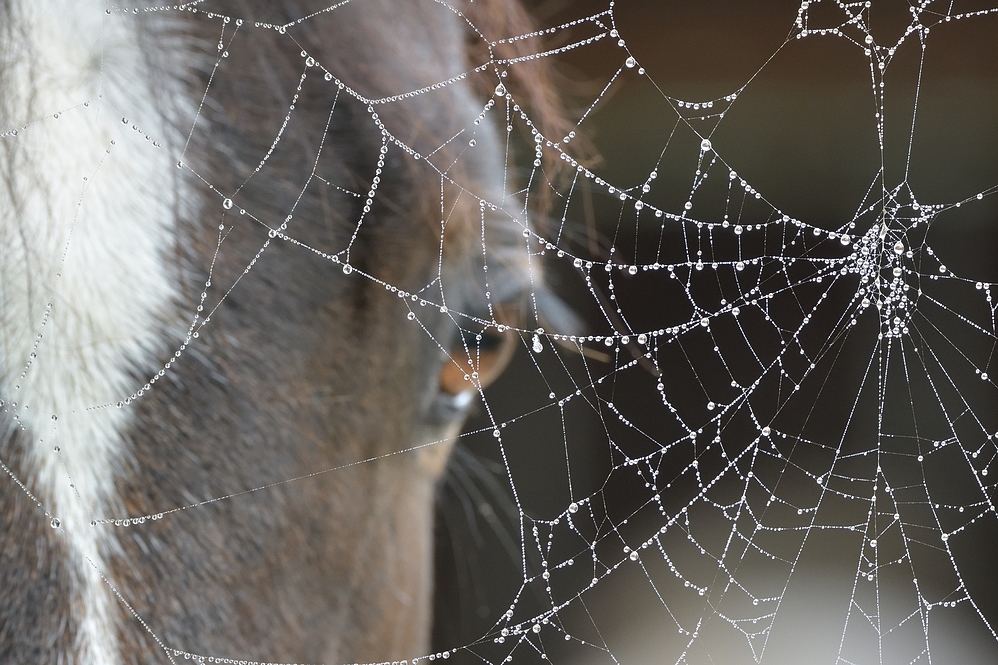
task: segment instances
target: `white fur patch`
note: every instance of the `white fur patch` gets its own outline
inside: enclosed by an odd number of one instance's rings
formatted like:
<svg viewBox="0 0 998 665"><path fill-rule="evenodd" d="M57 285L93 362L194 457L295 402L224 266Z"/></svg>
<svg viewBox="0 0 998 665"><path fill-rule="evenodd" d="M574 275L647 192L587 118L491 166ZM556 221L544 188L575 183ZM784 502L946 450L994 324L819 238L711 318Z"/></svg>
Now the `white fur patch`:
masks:
<svg viewBox="0 0 998 665"><path fill-rule="evenodd" d="M149 372L161 342L158 334L175 294L178 270L167 261L175 242L176 167L166 148L154 147L154 141L170 145L167 124L153 104L153 88L162 93L169 82L150 76L132 17L106 14L99 0L12 0L9 25L0 28L0 133L16 129L16 135L0 136L0 393L26 430L33 476L29 479L50 512L59 519L75 573L76 607L81 607L79 641L69 661L89 665L113 665L119 662L117 630L122 610L101 575L116 542L107 527L91 527L91 518L122 513L114 493L115 473L131 411L112 405L136 389L136 378Z"/></svg>

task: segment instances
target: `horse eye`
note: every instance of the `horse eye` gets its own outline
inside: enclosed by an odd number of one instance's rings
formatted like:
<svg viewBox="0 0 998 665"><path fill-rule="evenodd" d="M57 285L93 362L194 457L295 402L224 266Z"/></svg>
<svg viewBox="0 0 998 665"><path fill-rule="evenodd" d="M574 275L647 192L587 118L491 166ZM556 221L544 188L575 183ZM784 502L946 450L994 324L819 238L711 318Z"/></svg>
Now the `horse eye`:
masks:
<svg viewBox="0 0 998 665"><path fill-rule="evenodd" d="M481 352L494 352L502 346L507 339L504 335L491 330L486 330L480 333L475 333L472 331L462 330L461 335L465 346L470 350L477 350Z"/></svg>
<svg viewBox="0 0 998 665"><path fill-rule="evenodd" d="M456 395L469 391L477 391L479 385L484 388L493 382L503 371L512 357L516 347L517 334L511 330L501 333L491 329L479 332L462 330L460 339L441 369L440 376L440 388L443 393L450 395Z"/></svg>

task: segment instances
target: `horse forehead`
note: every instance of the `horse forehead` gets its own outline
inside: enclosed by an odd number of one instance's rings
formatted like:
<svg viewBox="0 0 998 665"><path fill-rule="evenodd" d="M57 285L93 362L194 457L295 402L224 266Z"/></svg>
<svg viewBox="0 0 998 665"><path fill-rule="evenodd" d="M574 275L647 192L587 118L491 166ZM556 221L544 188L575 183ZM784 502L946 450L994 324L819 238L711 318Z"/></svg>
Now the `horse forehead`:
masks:
<svg viewBox="0 0 998 665"><path fill-rule="evenodd" d="M467 145L467 134L476 136L478 150L462 153L460 167L480 186L495 188L496 165L503 160L490 125L473 122L485 105L473 93L471 84L483 63L469 61L467 46L468 41L487 38L458 11L446 4L432 0L373 0L345 4L316 18L305 35L320 62L329 63L346 84L362 98L372 102L372 111L380 116L394 133L414 149L430 152L450 143L458 132L462 135L461 145Z"/></svg>
<svg viewBox="0 0 998 665"><path fill-rule="evenodd" d="M386 271L382 277L399 286L407 280L397 272L435 258L441 240L447 247L446 260L482 260L480 242L474 248L468 240L482 231L479 200L503 201L505 151L492 124L480 122L487 102L475 94L465 41L475 33L456 11L434 0L371 0L331 5L303 2L295 13L266 2L254 4L255 18L286 26L287 38L236 32L224 46L232 55L213 76L208 95L219 109L217 123L224 123L236 104L253 103L246 116L268 116L275 131L294 99L294 116L280 144L295 145L294 132L307 136L301 158L287 171L303 181L316 156L311 151L322 145L316 164L322 176L345 177L361 195L376 179L381 181L375 205L384 207L377 215L365 216L360 206L337 219L336 228L348 237L358 227L362 235L386 223L399 233L380 236L377 245L359 243L351 248L351 259ZM314 201L297 202L300 191L276 188L253 174L257 152L269 152L268 135L256 120L236 128L233 142L222 135L204 150L215 158L211 172L240 186L240 195L258 193L253 208L273 207L275 219L284 215L279 206L294 207L295 232L321 243L322 225L301 223L307 215L324 216L325 210L305 211ZM507 244L506 213L487 212L489 226L502 232L502 244ZM214 23L195 19L188 21L204 40L215 38ZM421 229L431 233L418 253L409 239ZM378 147L389 151L389 166L375 171ZM230 162L229 152L239 153L244 172ZM416 162L405 155L406 150L429 156ZM214 252L214 238L205 238L204 253ZM334 130L324 137L319 131L329 119ZM280 162L280 151L269 157L268 167ZM508 280L502 270L494 275L500 286ZM258 94L247 96L238 92L254 86ZM275 69L284 76L272 84ZM216 95L228 85L224 100ZM239 183L252 176L246 189ZM354 202L344 200L344 210Z"/></svg>
<svg viewBox="0 0 998 665"><path fill-rule="evenodd" d="M35 533L37 541L48 545L38 558L55 557L47 625L60 627L28 647L52 657L72 649L81 663L117 663L117 604L101 575L116 544L108 532L92 528L90 520L119 508L114 486L131 414L114 406L135 393L134 374L150 374L155 356L162 351L161 324L175 298L178 272L167 257L176 240L177 191L169 156L159 142L172 142L172 128L160 109L137 31L119 22L105 21L101 3L6 1L2 7L0 93L3 125L19 127L5 138L0 157L0 228L3 344L0 348L0 388L19 427L4 432L0 452L17 462L16 474L32 493L14 491L2 515L6 534ZM1 624L18 626L33 612L34 593L14 594L30 584L31 554L15 546L21 566L5 567ZM158 83L166 96L179 94L182 87L167 79ZM107 54L108 77L100 76L101 52ZM13 648L5 637L0 652Z"/></svg>
<svg viewBox="0 0 998 665"><path fill-rule="evenodd" d="M466 32L453 9L437 2L418 0L407 2L392 0L374 0L370 2L345 4L310 25L312 33L323 38L315 44L337 62L339 70L357 78L353 82L362 95L374 97L402 92L411 87L439 83L439 75L456 76L465 71L464 39Z"/></svg>
<svg viewBox="0 0 998 665"><path fill-rule="evenodd" d="M441 180L456 182L462 187L487 198L502 199L504 152L492 125L480 122L485 102L476 95L471 81L482 73L468 59L467 40L474 37L474 29L457 10L435 0L368 0L330 4L315 1L279 4L252 1L247 14L263 25L287 25L282 36L244 27L218 38L216 23L189 16L185 25L204 42L217 41L234 57L214 64L205 60L201 69L212 74L206 96L217 108L216 124L230 121L233 95L255 106L244 115L255 116L233 135L241 139L239 131L259 137L277 129L292 102L299 99L286 132L292 134L295 121L307 117L307 158L320 145L323 159L353 159L361 180L355 187L367 187L376 158L372 152L357 159L356 145L384 143L399 154L405 149L426 155L439 153L436 168L412 168L412 163L381 174L381 180L406 175L411 192L429 192L428 198L438 200ZM325 137L313 133L323 128L330 105L341 107L367 105L367 109L333 113L330 120L340 131ZM253 140L224 146L252 169L254 162L246 148ZM461 150L473 136L477 145L474 151ZM272 128L260 125L265 114ZM338 126L344 116L352 126ZM379 129L389 131L389 136L377 136ZM212 108L204 107L203 114L211 116ZM227 100L216 97L224 89ZM444 154L454 163L444 165ZM267 159L272 163L278 158L276 153ZM250 174L239 171L239 179Z"/></svg>

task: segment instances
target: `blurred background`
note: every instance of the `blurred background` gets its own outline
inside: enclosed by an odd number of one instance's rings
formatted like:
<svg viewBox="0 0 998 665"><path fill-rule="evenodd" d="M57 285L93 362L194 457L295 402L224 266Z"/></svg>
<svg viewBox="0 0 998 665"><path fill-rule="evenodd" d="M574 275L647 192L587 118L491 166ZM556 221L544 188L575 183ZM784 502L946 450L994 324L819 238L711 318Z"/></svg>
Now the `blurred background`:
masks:
<svg viewBox="0 0 998 665"><path fill-rule="evenodd" d="M975 197L998 186L998 14L935 25L924 52L916 36L900 45L885 76L884 135L880 137L870 60L859 45L829 35L792 39L799 1L616 0L612 13L626 52L610 37L556 56L556 85L574 119L589 113L578 131L591 143L592 170L619 188L639 187L657 170L653 190L643 199L668 212L681 213L699 171L701 136L709 136L713 151L761 196L766 205L741 209L743 223L771 222L774 210L830 232L856 221L855 237L870 229L880 213L868 191L900 186L923 204L943 205L926 232L925 243L961 282L931 285L943 307L916 322L903 358L922 359L924 371L877 383L877 320L861 320L852 335L841 335L841 315L858 284L845 278L832 289L794 292L815 314L796 343L818 363L789 403L778 385L759 384L751 401L753 414L766 413L801 440L862 451L884 446L883 432L908 433L905 456L936 442L958 438L959 449L993 457L998 408L994 386L979 375L992 367L994 314L973 282L998 283L998 196ZM802 552L787 544L793 575L773 578L785 591L776 616L758 630L695 620L712 615L683 589L671 590L674 566L695 579L700 565L680 541L646 565L622 567L585 592L593 567L562 577L557 588L581 595L571 609L581 637L606 649L547 639L542 649L519 649L516 660L561 663L937 663L998 662L998 643L984 620L998 621L998 526L972 485L967 456L937 454L930 475L920 466L857 466L852 475L873 481L862 502L824 505L821 523L866 524L872 496L913 527L892 545L885 526L881 555L911 560L895 582L887 568L871 598L855 590L866 534L814 531ZM676 414L705 417L703 391L716 379L706 339L690 336L682 352L661 352L658 365L613 371L633 358L619 349L530 354L528 339L505 374L486 394L494 421L508 423L502 441L523 513L540 521L556 519L574 497L598 495L602 502L589 535L620 531L618 544L656 530L663 512L649 509L649 475L620 473L621 455L642 454L654 441L677 441ZM525 617L551 607L551 597L523 581L522 560L538 556L531 532L523 535L506 468L483 406L467 427L442 491L438 521L435 649L469 645L489 634L514 601ZM679 260L694 244L677 224L665 229L584 180L551 214L565 249L594 261L618 260L640 264ZM594 273L592 292L578 271L547 254L553 289L586 320L589 334L611 333L611 322L599 312L612 295L634 331L678 325L690 318L691 296L663 278L641 276L614 286ZM814 476L827 470L827 448L787 454L803 472L777 471L776 507L813 505ZM946 553L927 532L923 487L981 516ZM867 14L877 44L896 45L913 19L908 1L874 0ZM554 405L548 394L567 395L575 388L566 377L604 377L612 380L592 387L593 400L626 405L632 427L608 421L605 409ZM542 27L557 26L608 10L600 0L531 0L528 6ZM916 573L927 596L932 594L934 570L940 589L956 588L953 611L933 611L928 629L907 594ZM718 555L733 524L716 509L697 517L698 541ZM721 347L765 353L769 341L718 327L712 339ZM842 6L828 0L810 3L810 29L841 24ZM685 113L675 101L723 100L734 93L738 101L717 106L724 114ZM660 478L681 478L692 457L678 453L661 457ZM551 49L595 34L591 22L550 34ZM725 197L697 200L692 217L715 220L725 212ZM774 571L746 555L737 578L763 580ZM989 3L955 2L938 3L941 14L987 9ZM752 425L731 420L725 440L750 441ZM956 424L968 412L976 422L964 435ZM678 482L671 490L680 506L690 498ZM570 557L586 546L557 539ZM677 624L702 630L693 643ZM623 65L629 52L647 76ZM665 409L656 383L661 380L672 407ZM953 580L953 555L967 593ZM466 650L455 655L461 662L479 662ZM708 252L730 251L722 237ZM521 173L528 175L530 153L524 150ZM841 255L814 245L815 254ZM941 431L926 433L934 417ZM758 242L775 242L768 230Z"/></svg>

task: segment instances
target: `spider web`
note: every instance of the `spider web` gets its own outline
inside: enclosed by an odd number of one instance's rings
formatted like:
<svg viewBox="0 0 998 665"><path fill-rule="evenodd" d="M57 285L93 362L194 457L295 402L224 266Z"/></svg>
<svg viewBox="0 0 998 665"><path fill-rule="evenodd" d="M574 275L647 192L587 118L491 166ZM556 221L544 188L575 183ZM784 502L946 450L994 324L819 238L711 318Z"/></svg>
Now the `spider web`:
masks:
<svg viewBox="0 0 998 665"><path fill-rule="evenodd" d="M995 648L986 587L972 560L989 542L984 525L993 525L994 398L988 373L995 336L992 285L943 263L928 240L929 229L996 191L993 186L953 199L923 200L909 175L918 126L918 87L933 32L994 13L939 3L914 4L900 37L873 28L870 3L804 3L787 19L788 37L749 79L721 96L684 98L657 84L618 28L613 3L604 11L553 28L567 31L560 54L607 39L620 49L618 64L580 114L580 129L623 87L645 85L658 99L660 129L640 137L661 152L639 174L611 163L596 169L572 153L571 138L534 135L537 149L529 180L546 182L540 159L552 150L576 172L570 184L559 189L560 222L548 235L532 232L527 248L575 270L587 289L599 335L525 335L526 345L546 386L553 388L543 409L556 409L561 425L568 501L547 517L517 501L524 583L511 606L484 641L465 648L488 662L511 658L595 662L799 662L802 648L811 662L914 663L953 658L953 631ZM851 216L827 222L793 216L771 201L713 140L769 65L797 42L831 39L855 50L869 63L866 84L873 103L874 147L880 162ZM573 472L591 452L569 436L570 423L587 419L599 432L608 462L589 490L573 485ZM565 237L583 226L584 189L597 197L598 223L607 241L597 252ZM541 455L533 448L517 462L504 450L502 462L518 499L538 477L525 469ZM567 342L606 359L575 370L540 357ZM919 53L914 96L890 78L895 57ZM891 144L893 91L912 105L904 142ZM644 629L613 638L600 629L622 612ZM516 447L514 436L531 437L526 425L511 435L501 431L535 412L496 423L500 446ZM682 175L682 189L661 179L660 172Z"/></svg>
<svg viewBox="0 0 998 665"><path fill-rule="evenodd" d="M489 52L505 40L536 44L534 54L506 61L494 54L477 71L495 76L493 97L482 106L480 120L507 129L507 182L523 185L505 201L474 192L484 210L504 214L517 202L524 257L551 272L553 286L591 319L586 335L544 328L520 330L526 367L516 401L485 393L482 415L463 437L467 448L493 457L513 502L512 577L505 581L506 607L480 634L429 654L413 654L411 663L454 658L469 662L798 662L802 659L840 663L947 663L967 642L995 654L993 584L980 561L994 544L996 412L992 362L996 337L994 283L942 260L933 245L934 228L986 206L998 183L967 193L923 193L910 173L917 165L920 96L896 93L892 73L914 56L915 90L936 38L994 18L998 8L929 0L904 6L908 21L900 31L883 31L870 19L879 3L818 0L785 15L786 37L748 77L716 97L686 98L656 80L618 22L615 2L527 35L488 35L468 26ZM879 163L846 217L810 219L787 210L726 151L725 130L773 62L831 41L864 59L871 149ZM595 50L614 70L580 106L575 130L564 136L546 136L504 82L507 73L536 58L569 58ZM657 153L647 164L596 164L575 147L614 97L636 87L651 92L659 106L659 131L637 139ZM422 169L434 167L378 116L378 108L457 83L451 79L397 98L370 101L324 70L324 81L366 104L373 124L386 132L377 171L388 151L401 151ZM403 326L446 315L458 326L501 327L499 322L448 310L439 284L411 294L384 282L411 307ZM240 30L286 32L286 28L207 13L203 17ZM349 264L349 249L324 255L354 279L376 279ZM218 662L246 662L165 645L173 656ZM554 194L550 219L537 219L530 203L544 193ZM181 507L156 514L95 520L123 525L168 517ZM556 178L545 165L554 156L569 176ZM293 241L285 223L271 234L277 241ZM614 628L622 623L639 627L639 638ZM474 144L474 126L453 140ZM453 353L456 363L474 362L470 351ZM194 320L188 340L208 322ZM324 66L303 52L308 68ZM148 384L118 406L141 397Z"/></svg>
<svg viewBox="0 0 998 665"><path fill-rule="evenodd" d="M572 469L586 452L564 442L569 500L558 515L542 519L519 504L525 596L532 588L549 601L539 610L524 610L518 597L491 633L491 650L466 647L489 662L529 653L538 658L588 659L552 644L556 639L597 652L586 662L771 662L924 663L954 659L954 641L971 637L993 654L995 636L985 577L973 559L993 543L994 485L987 479L994 456L994 394L988 372L996 338L992 285L943 263L930 242L929 231L996 191L993 186L967 194L925 200L913 182L922 68L932 49L930 34L989 15L994 10L928 2L910 6L910 23L885 43L884 22L875 30L870 3L804 3L786 20L787 38L748 80L717 97L682 98L645 71L616 22L614 5L585 19L593 36L617 42L619 65L582 115L580 125L622 87L648 85L658 97L658 128L641 137L662 151L637 178L633 167L624 177L576 161L566 138L538 137L538 155L554 149L577 173L559 201L562 225L551 236L532 235L530 248L572 266L586 284L602 334L566 337L569 344L603 350L607 363L589 363L583 372L538 363L564 426L591 413L611 461L592 492L572 486ZM849 217L808 219L786 212L725 153L724 122L770 65L798 42L835 40L863 56L874 131L867 133L880 162ZM582 216L580 180L595 194L608 247L597 253L566 241L563 232ZM623 639L605 637L600 625L616 625L615 612L644 627ZM910 109L904 144L891 140L899 103ZM598 592L620 576L632 576L599 613ZM891 74L910 67L911 52L917 53L916 86L897 85ZM681 188L664 182L659 172L679 174L686 164ZM539 358L551 345L535 338L529 350ZM516 489L519 471L506 461L506 471ZM539 339L565 343L564 335Z"/></svg>

